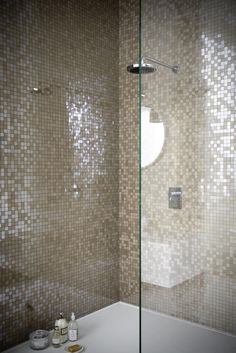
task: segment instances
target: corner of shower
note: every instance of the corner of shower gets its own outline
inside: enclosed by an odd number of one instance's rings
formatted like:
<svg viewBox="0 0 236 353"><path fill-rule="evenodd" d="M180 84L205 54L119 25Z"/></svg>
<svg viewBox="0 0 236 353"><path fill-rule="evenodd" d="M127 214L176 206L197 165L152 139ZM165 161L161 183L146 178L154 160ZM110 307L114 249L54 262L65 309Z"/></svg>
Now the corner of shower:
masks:
<svg viewBox="0 0 236 353"><path fill-rule="evenodd" d="M137 63L128 63L127 72L138 75L138 137L139 165L138 180L139 208L138 212L139 236L139 353L169 352L178 353L189 352L185 346L193 344L184 336L188 331L200 342L206 337L204 348L195 343L190 352L201 352L205 348L209 353L222 352L225 346L228 353L236 351L236 322L232 312L236 312L236 304L231 297L235 286L235 269L232 265L232 256L230 252L230 243L235 236L234 230L236 226L234 214L235 194L233 190L233 160L227 158L226 141L230 141L227 146L233 151L235 142L231 135L235 128L235 116L233 112L236 102L229 87L235 86L235 55L236 49L231 24L225 20L220 26L220 21L236 12L236 8L230 0L215 2L207 1L194 4L187 1L176 1L171 8L165 2L150 0L139 0L139 54ZM178 330L180 342L175 345L173 338ZM221 88L226 74L227 83L225 89ZM158 328L158 332L154 333L153 324ZM231 102L231 108L226 108L227 102ZM232 173L225 173L225 167ZM204 21L207 13L209 21ZM227 120L230 126L227 131ZM224 99L220 100L224 91Z"/></svg>

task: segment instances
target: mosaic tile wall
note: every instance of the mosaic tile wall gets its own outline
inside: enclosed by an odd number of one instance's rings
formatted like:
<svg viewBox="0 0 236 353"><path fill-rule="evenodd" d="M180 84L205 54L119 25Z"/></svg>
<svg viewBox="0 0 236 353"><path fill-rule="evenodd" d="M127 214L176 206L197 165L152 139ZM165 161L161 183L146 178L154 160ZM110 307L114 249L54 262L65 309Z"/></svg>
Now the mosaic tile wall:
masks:
<svg viewBox="0 0 236 353"><path fill-rule="evenodd" d="M155 257L156 263L150 264L149 273L159 274L163 284L142 283L142 300L144 307L232 333L236 333L236 309L235 220L235 95L235 61L236 15L235 2L227 0L188 1L144 0L142 4L142 53L172 63L179 63L182 68L177 76L162 67L155 74L142 76L143 105L152 108L165 123L166 137L162 153L159 159L142 171L142 254L147 251L149 244L154 244L165 260L169 256L170 260L164 272L159 270L164 265ZM123 70L128 64L137 61L137 41L135 37L138 17L136 1L120 1L120 34L120 176L120 292L121 300L138 304L138 260L137 177L137 165L135 160L137 144L137 77L128 74ZM183 191L182 210L168 209L168 187L181 186ZM178 283L171 287L163 286L165 282L171 284L173 280ZM145 259L154 257L154 253L150 251Z"/></svg>
<svg viewBox="0 0 236 353"><path fill-rule="evenodd" d="M120 300L134 304L138 304L139 286L139 257L138 234L138 117L138 77L134 75L130 75L126 69L128 65L138 60L138 13L139 9L137 0L120 0L119 5L119 219L120 273Z"/></svg>
<svg viewBox="0 0 236 353"><path fill-rule="evenodd" d="M118 254L118 100L118 1L110 0L50 0L1 0L0 5L1 58L0 69L1 91L1 190L0 291L0 351L28 338L28 333L37 328L51 328L59 312L64 311L67 317L72 310L80 316L115 302L119 299Z"/></svg>
<svg viewBox="0 0 236 353"><path fill-rule="evenodd" d="M236 225L235 164L236 112L235 108L236 66L236 2L232 0L207 0L203 1L171 0L143 0L143 26L142 53L172 64L180 64L179 74L174 74L169 70L159 67L157 72L151 75L144 75L142 81L143 105L152 108L165 123L166 137L161 156L153 164L142 170L142 218L143 262L149 261L149 266L143 265L144 270L154 274L155 283L144 283L142 287L142 300L145 307L236 334ZM168 204L168 187L182 187L182 209L169 209Z"/></svg>

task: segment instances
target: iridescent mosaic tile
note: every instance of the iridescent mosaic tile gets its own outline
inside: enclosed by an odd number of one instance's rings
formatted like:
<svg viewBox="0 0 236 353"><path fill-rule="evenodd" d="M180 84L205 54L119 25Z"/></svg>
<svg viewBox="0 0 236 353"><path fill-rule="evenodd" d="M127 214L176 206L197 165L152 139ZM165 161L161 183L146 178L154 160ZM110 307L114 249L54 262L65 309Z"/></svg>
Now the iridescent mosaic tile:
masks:
<svg viewBox="0 0 236 353"><path fill-rule="evenodd" d="M138 11L137 0L127 1L120 0L119 5L119 108L119 231L120 263L120 300L135 304L138 304L139 286L139 266L138 223L138 77L131 75L126 70L127 65L137 61L138 55Z"/></svg>
<svg viewBox="0 0 236 353"><path fill-rule="evenodd" d="M145 307L236 334L236 287L235 276L236 272L235 259L236 252L235 193L235 142L236 30L236 3L232 0L215 0L197 1L175 0L143 0L142 5L142 54L173 64L180 64L180 72L176 75L162 67L158 67L157 72L142 76L142 105L151 108L165 124L166 136L161 157L142 171L142 275L143 279L142 292L142 302ZM120 190L124 201L120 203L120 214L128 217L120 220L120 229L121 247L126 257L121 264L121 292L125 300L134 302L128 298L134 288L138 265L137 252L138 234L133 235L132 230L138 231L136 214L131 217L129 211L137 200L136 175L132 165L137 146L137 129L132 128L137 118L138 99L129 88L137 85L137 79L133 74L126 77L122 67L137 61L137 47L128 40L136 30L137 20L136 4L130 1L125 21L121 22L120 32L125 39L120 45L120 74L124 75L120 83L120 91L124 95L121 102L120 119L126 127L126 134L120 134L120 144L125 153L120 159ZM168 208L168 191L170 187L182 187L182 209L172 209ZM138 280L135 284L138 291ZM124 251L127 246L129 252Z"/></svg>
<svg viewBox="0 0 236 353"><path fill-rule="evenodd" d="M118 62L118 2L113 0L91 1L34 0L30 1L4 0L0 2L1 52L1 113L0 117L1 127L1 241L0 293L1 307L0 334L0 351L28 338L28 334L36 328L52 328L59 312L63 310L68 318L71 311L75 311L76 316L81 316L117 301L119 297L118 252Z"/></svg>

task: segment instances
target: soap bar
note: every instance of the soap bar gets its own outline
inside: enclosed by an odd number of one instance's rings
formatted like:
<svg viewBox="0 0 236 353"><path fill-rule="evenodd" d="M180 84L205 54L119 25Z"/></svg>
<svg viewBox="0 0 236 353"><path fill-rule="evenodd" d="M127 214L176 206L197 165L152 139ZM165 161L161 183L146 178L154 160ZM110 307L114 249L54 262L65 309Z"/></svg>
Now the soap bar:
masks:
<svg viewBox="0 0 236 353"><path fill-rule="evenodd" d="M76 352L78 351L83 347L78 344L74 344L76 345L69 346L68 349L69 352Z"/></svg>

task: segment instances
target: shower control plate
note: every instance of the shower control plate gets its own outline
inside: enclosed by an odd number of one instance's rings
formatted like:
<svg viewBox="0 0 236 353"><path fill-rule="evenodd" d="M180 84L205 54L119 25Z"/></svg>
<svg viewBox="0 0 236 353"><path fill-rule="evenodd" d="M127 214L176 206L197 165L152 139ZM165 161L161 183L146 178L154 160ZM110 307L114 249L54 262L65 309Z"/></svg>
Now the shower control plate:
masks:
<svg viewBox="0 0 236 353"><path fill-rule="evenodd" d="M168 196L169 208L176 209L181 209L182 207L182 189L179 187L169 187Z"/></svg>

